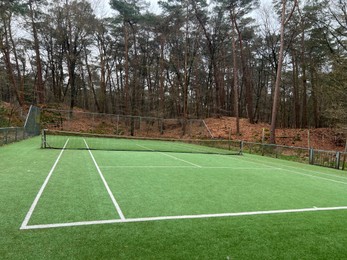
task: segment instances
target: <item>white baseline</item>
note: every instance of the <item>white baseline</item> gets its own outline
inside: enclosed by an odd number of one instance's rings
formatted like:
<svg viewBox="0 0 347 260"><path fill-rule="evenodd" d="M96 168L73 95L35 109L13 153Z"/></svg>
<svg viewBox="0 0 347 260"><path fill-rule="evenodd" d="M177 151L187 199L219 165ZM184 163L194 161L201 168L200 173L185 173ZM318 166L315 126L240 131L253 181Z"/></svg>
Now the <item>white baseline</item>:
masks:
<svg viewBox="0 0 347 260"><path fill-rule="evenodd" d="M347 206L342 206L340 207L325 207L319 208L315 207L311 208L292 209L261 211L242 212L230 213L212 214L190 215L168 216L154 217L134 218L105 220L87 221L76 222L47 224L26 226L21 229L43 229L65 227L83 226L92 225L123 223L143 222L158 221L172 220L193 219L215 218L228 217L234 217L245 216L262 215L281 214L298 213L311 212L328 211L332 211L347 210Z"/></svg>

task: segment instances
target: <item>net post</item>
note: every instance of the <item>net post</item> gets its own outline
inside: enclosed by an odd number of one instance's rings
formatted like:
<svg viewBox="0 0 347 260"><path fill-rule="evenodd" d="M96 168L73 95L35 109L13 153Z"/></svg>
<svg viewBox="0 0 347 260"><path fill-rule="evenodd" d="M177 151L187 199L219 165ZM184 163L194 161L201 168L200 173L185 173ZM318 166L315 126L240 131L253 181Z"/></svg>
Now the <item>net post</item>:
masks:
<svg viewBox="0 0 347 260"><path fill-rule="evenodd" d="M46 143L46 131L48 130L44 129L42 130L41 139L41 148L47 148Z"/></svg>

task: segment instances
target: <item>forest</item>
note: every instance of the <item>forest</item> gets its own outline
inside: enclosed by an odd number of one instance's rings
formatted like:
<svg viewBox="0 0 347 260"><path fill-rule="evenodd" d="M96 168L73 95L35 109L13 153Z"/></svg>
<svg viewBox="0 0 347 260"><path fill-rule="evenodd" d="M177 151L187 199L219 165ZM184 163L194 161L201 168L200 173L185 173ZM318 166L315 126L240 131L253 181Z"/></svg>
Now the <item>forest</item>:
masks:
<svg viewBox="0 0 347 260"><path fill-rule="evenodd" d="M0 100L20 107L30 104L71 109L77 108L100 113L185 119L229 116L248 119L250 123L265 122L275 127L310 128L342 125L347 123L347 0L274 0L265 6L256 0L163 0L158 2L161 12L151 12L147 3L141 0L110 0L111 15L104 16L96 13L91 2L71 0L50 1L46 0L0 0Z"/></svg>

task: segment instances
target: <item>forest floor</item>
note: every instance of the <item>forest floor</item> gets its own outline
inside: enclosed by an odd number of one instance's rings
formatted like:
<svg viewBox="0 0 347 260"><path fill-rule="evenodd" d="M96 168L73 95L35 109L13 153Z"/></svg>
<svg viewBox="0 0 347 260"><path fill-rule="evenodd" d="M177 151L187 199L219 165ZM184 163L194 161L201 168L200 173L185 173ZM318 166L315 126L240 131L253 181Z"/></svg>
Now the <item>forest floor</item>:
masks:
<svg viewBox="0 0 347 260"><path fill-rule="evenodd" d="M198 139L203 138L217 138L237 140L241 140L249 142L262 143L260 142L268 143L270 134L270 125L265 123L250 124L247 119L240 119L240 134L236 134L236 119L232 117L222 117L218 118L208 118L204 120L192 120L187 123L185 134L183 134L182 127L182 120L178 119L164 119L161 127L159 120L147 121L144 117L140 121L136 117L134 135L139 136L161 138L183 138L185 139L194 138ZM304 129L278 128L276 131L276 143L280 145L300 147L306 148L307 147L324 150L344 151L346 142L347 131L340 128L318 128ZM77 132L87 132L101 134L105 134L130 135L130 119L122 118L116 121L114 115L112 118L104 117L98 118L95 116L91 118L85 115L79 117L74 115L73 120L67 119L60 125L53 127L53 129ZM159 130L162 127L163 132Z"/></svg>
<svg viewBox="0 0 347 260"><path fill-rule="evenodd" d="M135 135L153 137L176 138L218 138L240 140L251 142L261 143L264 137L264 142L268 144L270 133L270 124L264 123L250 124L247 119L240 119L240 134L236 134L236 119L232 117L220 117L218 118L208 118L204 120L205 124L202 124L202 120L191 121L188 125L185 136L182 133L182 125L179 119L164 119L164 126L162 135L159 131L160 126L155 122L141 121ZM300 147L311 147L315 149L327 150L344 151L346 143L347 130L340 128L316 128L306 129L278 128L276 131L276 144L281 145ZM111 117L97 117L93 114L93 119L84 113L81 117L75 116L74 121L59 113L59 120L56 115L49 115L51 121L55 121L54 123L43 125L43 127L69 131L82 132L90 132L104 134L116 134L129 135L129 123L122 123L115 122L115 116ZM11 122L17 122L15 110L7 103L1 102L2 112L2 118L11 116ZM82 110L75 110L81 113ZM57 123L57 119L62 122Z"/></svg>

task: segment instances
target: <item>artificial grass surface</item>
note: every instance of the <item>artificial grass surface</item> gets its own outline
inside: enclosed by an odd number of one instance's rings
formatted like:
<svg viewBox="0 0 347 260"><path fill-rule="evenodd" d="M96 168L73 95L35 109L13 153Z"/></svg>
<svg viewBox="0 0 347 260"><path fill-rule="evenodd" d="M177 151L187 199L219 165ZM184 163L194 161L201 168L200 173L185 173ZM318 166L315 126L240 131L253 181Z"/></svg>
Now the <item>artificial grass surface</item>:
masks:
<svg viewBox="0 0 347 260"><path fill-rule="evenodd" d="M60 151L39 149L39 137L0 148L0 256L4 259L53 259L70 258L89 259L93 258L136 259L276 259L345 259L347 255L347 211L312 212L272 215L266 215L202 219L194 219L99 225L33 230L19 230L21 223ZM162 155L147 153L147 157L142 153L142 159L132 153L104 153L100 152L93 153L125 215L140 217L155 214L184 214L190 209L192 213L222 213L218 210L239 210L243 207L252 208L303 206L346 206L347 184L316 178L321 177L347 183L345 174L333 170L261 157L245 155L236 159L204 155L203 160L199 156L174 154L175 157L207 167L219 165L234 167L234 169L199 169L182 161ZM46 223L95 219L118 218L94 167L86 151L65 151L35 210L30 223ZM140 166L166 166L160 169ZM119 166L138 166L137 170L127 167ZM169 166L190 166L183 168L174 168ZM282 171L265 167L280 167Z"/></svg>

